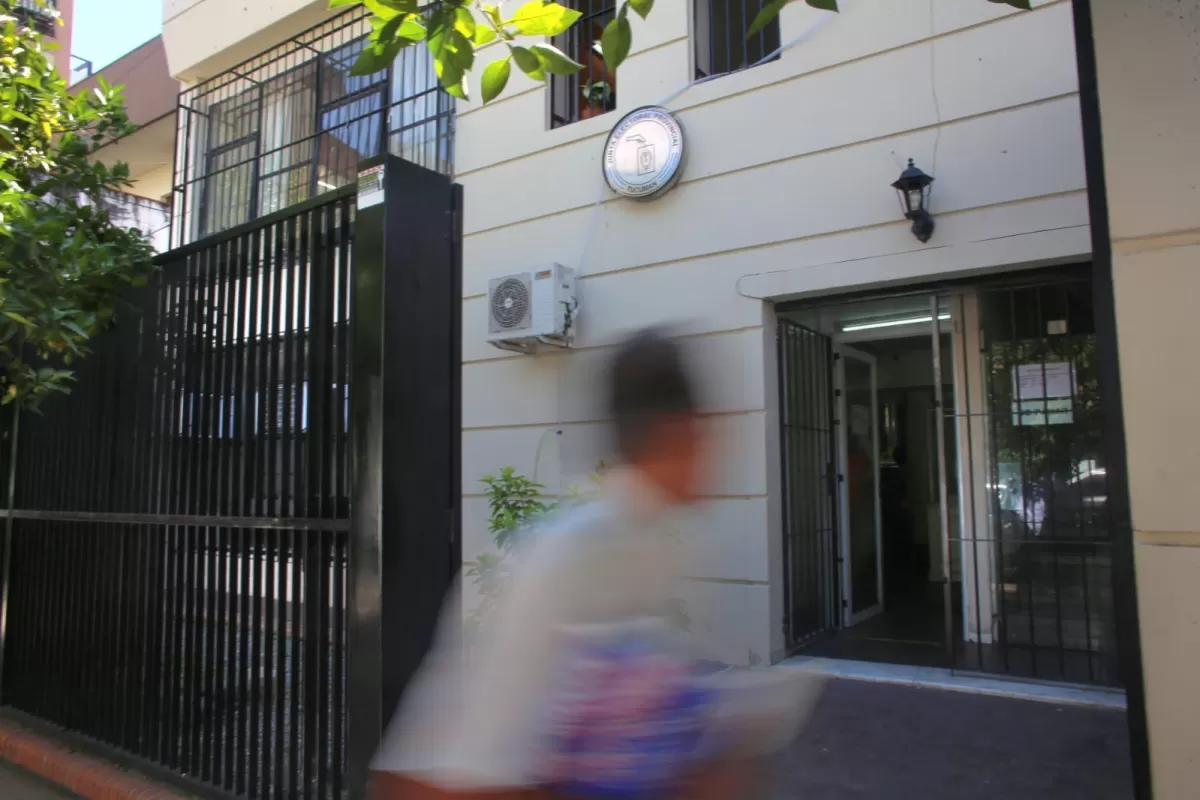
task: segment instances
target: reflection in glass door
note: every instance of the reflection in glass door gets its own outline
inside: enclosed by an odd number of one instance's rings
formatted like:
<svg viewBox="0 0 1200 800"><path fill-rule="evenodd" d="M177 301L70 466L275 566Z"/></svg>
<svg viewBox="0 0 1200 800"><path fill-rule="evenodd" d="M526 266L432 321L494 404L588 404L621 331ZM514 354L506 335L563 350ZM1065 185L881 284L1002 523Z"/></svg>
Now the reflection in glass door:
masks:
<svg viewBox="0 0 1200 800"><path fill-rule="evenodd" d="M842 346L838 348L838 415L840 426L841 524L844 622L848 627L880 612L883 606L881 527L879 495L879 456L876 361L873 356Z"/></svg>

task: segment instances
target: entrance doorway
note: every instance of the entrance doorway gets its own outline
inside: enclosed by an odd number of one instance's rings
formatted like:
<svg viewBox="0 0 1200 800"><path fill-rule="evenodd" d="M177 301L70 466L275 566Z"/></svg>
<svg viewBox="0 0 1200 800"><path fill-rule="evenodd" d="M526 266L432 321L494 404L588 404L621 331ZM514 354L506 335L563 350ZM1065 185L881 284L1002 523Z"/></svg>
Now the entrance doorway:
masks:
<svg viewBox="0 0 1200 800"><path fill-rule="evenodd" d="M826 301L780 310L779 328L785 519L786 631L793 650L828 657L976 670L1077 683L1116 684L1111 562L1111 528L1105 509L1103 446L1089 274L1066 272L883 296Z"/></svg>

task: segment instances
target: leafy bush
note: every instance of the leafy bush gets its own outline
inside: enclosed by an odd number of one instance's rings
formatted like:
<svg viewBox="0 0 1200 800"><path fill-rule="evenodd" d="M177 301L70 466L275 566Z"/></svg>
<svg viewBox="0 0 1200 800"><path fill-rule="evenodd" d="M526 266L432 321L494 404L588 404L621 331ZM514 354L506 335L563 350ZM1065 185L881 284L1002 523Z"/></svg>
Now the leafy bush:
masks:
<svg viewBox="0 0 1200 800"><path fill-rule="evenodd" d="M466 572L466 576L472 579L481 597L480 605L468 614L467 621L469 627L476 629L480 628L502 592L510 576L510 570L506 560L522 535L530 529L537 519L566 505L576 505L592 499L598 492L606 465L602 461L591 477L593 487L587 492L576 486L568 486L565 500L547 501L544 496L545 486L517 473L514 467L503 467L498 475L486 475L480 481L487 487L489 500L489 532L500 551L499 555L487 553L479 554Z"/></svg>
<svg viewBox="0 0 1200 800"><path fill-rule="evenodd" d="M144 285L152 272L152 248L140 230L117 225L109 213L107 194L130 186L128 166L118 163L108 167L93 156L103 146L132 132L120 89L104 82L89 92L72 94L44 50L42 37L19 22L13 0L0 0L0 173L0 403L16 402L33 411L48 394L69 392L73 362L89 353L89 340L115 318L119 296L131 286Z"/></svg>
<svg viewBox="0 0 1200 800"><path fill-rule="evenodd" d="M482 553L465 572L477 588L481 598L479 606L468 614L466 623L473 630L480 630L511 576L511 570L506 560L520 540L543 516L561 508L583 504L598 496L609 466L601 460L590 477L591 486L585 489L574 485L567 487L565 499L549 501L544 497L545 485L517 473L513 467L505 467L496 475L486 475L480 480L487 488L489 503L489 530L500 554ZM686 631L690 626L690 620L681 602L677 600L672 603L672 615L679 627Z"/></svg>

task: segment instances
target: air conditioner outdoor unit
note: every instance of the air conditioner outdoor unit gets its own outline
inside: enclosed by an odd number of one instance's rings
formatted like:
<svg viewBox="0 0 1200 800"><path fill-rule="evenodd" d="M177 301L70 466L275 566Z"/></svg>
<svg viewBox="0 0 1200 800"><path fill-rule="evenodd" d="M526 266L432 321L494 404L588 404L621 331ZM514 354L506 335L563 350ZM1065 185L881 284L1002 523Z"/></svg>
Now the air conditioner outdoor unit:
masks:
<svg viewBox="0 0 1200 800"><path fill-rule="evenodd" d="M539 352L540 346L567 347L574 341L578 306L574 270L553 263L530 271L496 278L489 281L487 304L489 317L488 340L496 348L528 354Z"/></svg>

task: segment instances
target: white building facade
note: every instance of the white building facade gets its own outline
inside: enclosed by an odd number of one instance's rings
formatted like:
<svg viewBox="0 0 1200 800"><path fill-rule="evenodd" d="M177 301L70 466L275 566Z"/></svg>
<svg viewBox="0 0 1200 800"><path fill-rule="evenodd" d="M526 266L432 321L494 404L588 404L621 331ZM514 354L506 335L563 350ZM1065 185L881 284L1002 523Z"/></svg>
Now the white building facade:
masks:
<svg viewBox="0 0 1200 800"><path fill-rule="evenodd" d="M570 53L588 65L582 80L541 85L516 72L501 98L414 111L431 80L416 49L402 56L414 86L390 78L381 89L393 152L450 172L466 193L462 230L462 552L464 563L493 549L482 477L509 466L560 494L610 456L598 377L612 348L627 331L654 324L678 325L705 367L704 401L719 447L719 463L686 535L702 537L708 557L694 565L683 601L692 627L724 662L761 666L801 653L958 667L1067 682L1117 685L1117 574L1132 567L1105 511L1105 476L1124 467L1124 456L1106 451L1097 333L1104 326L1091 298L1093 242L1074 22L1078 2L1035 0L1027 13L983 0L845 0L837 16L789 3L773 29L749 46L709 0L669 0L633 23L633 52L614 76L588 58L587 48ZM249 127L209 147L185 134L176 141L175 244L279 210L263 175L312 169L286 188L293 202L347 182L352 160L326 170L323 130L331 153L377 140L320 98L288 132L255 133L261 152L248 147ZM255 86L267 93L302 49L341 52L349 32L319 3L164 0L164 36L171 72L190 91L222 103ZM576 269L581 304L574 347L528 357L488 345L488 281L549 264ZM605 139L625 114L647 105L664 105L683 126L687 152L678 185L649 202L617 197L603 181ZM913 236L891 186L910 160L935 179L929 207L937 226L926 243ZM929 594L938 612L932 639L880 629L893 611ZM190 189L260 158L259 189L229 179L219 221ZM889 475L906 474L904 523L889 516ZM603 23L613 4L581 2L586 25ZM287 138L313 140L316 156L282 154ZM270 73L241 72L236 85L220 77L241 63ZM888 542L901 529L908 545L898 557ZM478 52L480 66L501 55L494 44ZM777 50L778 58L718 76ZM289 41L287 54L248 61ZM1175 772L1187 755L1171 751Z"/></svg>
<svg viewBox="0 0 1200 800"><path fill-rule="evenodd" d="M695 74L695 35L687 3L663 4L634 32L634 52L620 70L616 112L548 129L546 88L515 79L501 99L485 107L459 105L454 176L465 187L463 383L464 557L487 550L487 504L478 479L508 464L552 487L577 482L607 453L596 377L610 346L630 329L653 324L683 323L712 370L708 406L723 453L696 529L710 539L712 559L697 567L687 613L722 658L736 663L776 662L790 650L783 634L782 504L775 302L1088 258L1090 247L1070 4L1050 2L1022 15L988 3L848 3L836 18L794 3L780 15L781 41L800 40L775 61L678 92ZM506 355L487 345L487 280L553 261L579 269L581 306L576 353L537 357ZM688 150L682 180L673 191L647 204L619 198L604 188L602 162L605 138L621 114L675 95L666 105L684 125ZM935 177L936 236L925 246L912 237L890 187L909 157Z"/></svg>

